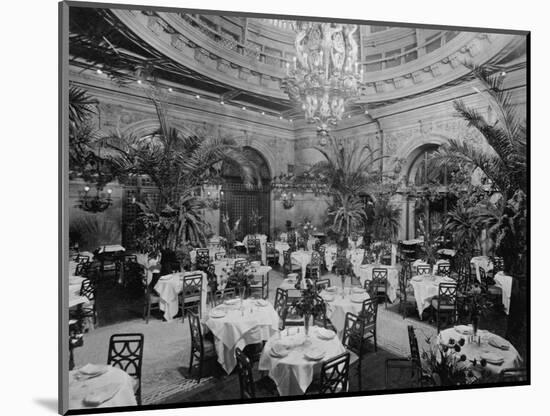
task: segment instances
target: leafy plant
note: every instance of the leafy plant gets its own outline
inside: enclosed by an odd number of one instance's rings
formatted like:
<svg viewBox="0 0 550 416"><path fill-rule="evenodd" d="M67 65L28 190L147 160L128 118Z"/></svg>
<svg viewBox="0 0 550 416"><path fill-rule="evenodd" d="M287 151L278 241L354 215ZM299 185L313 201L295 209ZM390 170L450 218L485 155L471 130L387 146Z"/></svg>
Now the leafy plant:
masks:
<svg viewBox="0 0 550 416"><path fill-rule="evenodd" d="M401 209L393 205L388 198L382 198L377 200L374 209L374 220L372 225L374 233L375 239L385 241L393 241L398 234L400 225Z"/></svg>
<svg viewBox="0 0 550 416"><path fill-rule="evenodd" d="M238 218L234 223L232 227L230 224L230 220L228 214L224 213L222 216L222 221L224 233L226 240L227 248L231 254L234 250L234 245L237 240L241 218Z"/></svg>
<svg viewBox="0 0 550 416"><path fill-rule="evenodd" d="M366 220L366 215L363 202L362 200L354 195L336 192L334 196L334 203L328 208L327 215L327 225L332 228L333 231L341 236L345 239L350 235L352 231L360 227Z"/></svg>
<svg viewBox="0 0 550 416"><path fill-rule="evenodd" d="M315 316L322 312L323 305L318 299L318 295L313 283L312 279L305 279L305 288L301 290L301 297L297 299L292 302L292 306L296 312L300 316ZM296 289L300 289L301 280L296 283Z"/></svg>
<svg viewBox="0 0 550 416"><path fill-rule="evenodd" d="M79 249L85 251L92 251L103 245L116 244L120 243L121 233L118 223L106 220L103 215L94 215L90 214L76 217L71 219L69 227L69 234L71 237L71 244L78 242Z"/></svg>
<svg viewBox="0 0 550 416"><path fill-rule="evenodd" d="M254 232L258 233L260 230L260 223L263 216L260 216L258 211L256 209L252 209L251 211L250 218L250 223Z"/></svg>

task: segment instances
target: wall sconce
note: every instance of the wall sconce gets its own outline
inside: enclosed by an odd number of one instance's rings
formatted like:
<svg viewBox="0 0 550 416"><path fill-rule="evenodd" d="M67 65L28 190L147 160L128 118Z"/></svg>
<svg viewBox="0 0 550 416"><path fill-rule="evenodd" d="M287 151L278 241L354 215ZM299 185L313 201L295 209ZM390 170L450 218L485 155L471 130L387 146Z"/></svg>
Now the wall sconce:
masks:
<svg viewBox="0 0 550 416"><path fill-rule="evenodd" d="M288 192L283 192L281 195L282 204L284 209L290 209L294 207L295 203L295 194L291 192L287 193Z"/></svg>
<svg viewBox="0 0 550 416"><path fill-rule="evenodd" d="M112 197L111 199L112 190L107 188L107 196L103 193L101 193L99 188L96 188L96 196L90 196L90 187L86 185L84 188L84 190L79 192L79 199L77 207L85 211L93 213L103 212L112 205Z"/></svg>

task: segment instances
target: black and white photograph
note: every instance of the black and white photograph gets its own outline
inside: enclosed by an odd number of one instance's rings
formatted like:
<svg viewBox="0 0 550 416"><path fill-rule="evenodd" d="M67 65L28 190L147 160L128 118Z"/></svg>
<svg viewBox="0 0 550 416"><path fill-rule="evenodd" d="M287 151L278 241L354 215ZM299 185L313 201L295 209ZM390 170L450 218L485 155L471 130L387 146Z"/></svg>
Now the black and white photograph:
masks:
<svg viewBox="0 0 550 416"><path fill-rule="evenodd" d="M60 264L60 412L72 414L253 403L452 390L458 396L468 389L528 385L531 381L530 340L530 133L529 110L530 31L515 30L264 14L218 11L74 2L60 2L60 105L62 226Z"/></svg>

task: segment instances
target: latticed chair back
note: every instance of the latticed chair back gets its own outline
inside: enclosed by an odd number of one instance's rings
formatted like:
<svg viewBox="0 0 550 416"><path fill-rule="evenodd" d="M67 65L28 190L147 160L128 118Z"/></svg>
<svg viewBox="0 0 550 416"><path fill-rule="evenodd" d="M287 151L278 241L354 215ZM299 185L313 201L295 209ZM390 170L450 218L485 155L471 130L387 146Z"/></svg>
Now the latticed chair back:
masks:
<svg viewBox="0 0 550 416"><path fill-rule="evenodd" d="M493 268L493 275L499 272L504 270L504 261L502 257L494 257L490 260L492 260Z"/></svg>
<svg viewBox="0 0 550 416"><path fill-rule="evenodd" d="M229 288L225 287L224 289L220 289L215 292L214 297L214 306L221 304L224 301L228 299L234 299L236 296L236 292L234 287Z"/></svg>
<svg viewBox="0 0 550 416"><path fill-rule="evenodd" d="M312 266L320 267L322 262L322 258L320 253L317 251L312 251L311 255L311 259L310 264Z"/></svg>
<svg viewBox="0 0 550 416"><path fill-rule="evenodd" d="M92 265L92 263L90 262L80 262L82 263L78 263L75 269L75 275L77 276L90 277L90 273Z"/></svg>
<svg viewBox="0 0 550 416"><path fill-rule="evenodd" d="M328 288L331 284L330 279L320 279L315 282L315 286L318 292L319 292Z"/></svg>
<svg viewBox="0 0 550 416"><path fill-rule="evenodd" d="M441 326L442 315L446 315L447 321L450 317L453 323L456 323L457 313L457 307L458 291L456 283L440 283L438 289L438 296L435 301L436 301L435 309L437 316L437 330L439 334Z"/></svg>
<svg viewBox="0 0 550 416"><path fill-rule="evenodd" d="M378 305L375 299L365 299L362 304L362 308L359 317L363 320L364 324L364 331L370 331L376 328L377 317L377 313Z"/></svg>
<svg viewBox="0 0 550 416"><path fill-rule="evenodd" d="M321 394L343 392L347 392L348 388L350 361L350 352L345 352L324 362L321 368L320 375L320 384L319 389Z"/></svg>
<svg viewBox="0 0 550 416"><path fill-rule="evenodd" d="M267 242L266 245L266 258L268 262L271 261L275 261L277 258L278 260L278 253L276 249L275 248L275 244L272 242Z"/></svg>
<svg viewBox="0 0 550 416"><path fill-rule="evenodd" d="M87 263L90 261L90 257L86 255L78 254L77 254L71 259L74 261L78 263Z"/></svg>
<svg viewBox="0 0 550 416"><path fill-rule="evenodd" d="M350 312L346 313L344 329L342 336L342 344L349 350L355 353L360 356L362 354L365 323L364 319L361 319L356 315Z"/></svg>
<svg viewBox="0 0 550 416"><path fill-rule="evenodd" d="M315 311L313 315L313 325L321 326L326 329L329 325L329 321L327 317L327 309L325 301L318 295L314 299L315 305Z"/></svg>
<svg viewBox="0 0 550 416"><path fill-rule="evenodd" d="M388 282L387 278L388 274L388 270L384 268L374 268L372 271L372 279L369 286L369 293L373 296L380 300L384 300L384 303L387 304L387 288Z"/></svg>
<svg viewBox="0 0 550 416"><path fill-rule="evenodd" d="M203 273L194 273L192 274L184 275L182 291L181 298L182 320L183 321L185 317L186 312L190 310L196 309L200 317L201 312L201 308L203 277Z"/></svg>
<svg viewBox="0 0 550 416"><path fill-rule="evenodd" d="M251 295L256 296L258 291L260 291L260 295L262 299L267 299L269 294L269 272L265 273L267 274L263 274L258 278L261 280L253 282L250 286Z"/></svg>
<svg viewBox="0 0 550 416"><path fill-rule="evenodd" d="M255 388L251 363L249 359L240 348L236 348L235 351L237 371L238 371L240 388L241 395L241 399L246 399L255 398L256 396Z"/></svg>
<svg viewBox="0 0 550 416"><path fill-rule="evenodd" d="M255 259L259 256L260 252L260 240L249 236L247 239L247 244L246 242L247 250L248 254L251 259Z"/></svg>
<svg viewBox="0 0 550 416"><path fill-rule="evenodd" d="M450 263L439 263L437 267L437 275L444 276L450 276L451 268Z"/></svg>
<svg viewBox="0 0 550 416"><path fill-rule="evenodd" d="M225 253L223 252L216 252L214 255L214 259L216 260L220 260L224 258L225 257Z"/></svg>
<svg viewBox="0 0 550 416"><path fill-rule="evenodd" d="M197 249L196 250L196 265L197 269L202 270L206 270L210 262L209 249L205 248L199 248Z"/></svg>
<svg viewBox="0 0 550 416"><path fill-rule="evenodd" d="M137 387L135 391L138 405L141 405L141 380L143 356L144 339L144 335L140 333L129 333L127 334L114 334L110 337L108 353L107 364L119 368L124 371L130 376L135 378L137 382Z"/></svg>
<svg viewBox="0 0 550 416"><path fill-rule="evenodd" d="M307 247L306 240L302 237L301 236L297 238L297 245L298 249L306 249Z"/></svg>
<svg viewBox="0 0 550 416"><path fill-rule="evenodd" d="M95 301L96 290L96 286L94 282L93 282L89 279L84 279L82 282L80 290L80 296L83 296L87 298L89 302L91 302Z"/></svg>
<svg viewBox="0 0 550 416"><path fill-rule="evenodd" d="M417 268L417 273L418 275L429 274L431 273L431 266L429 265L418 265Z"/></svg>
<svg viewBox="0 0 550 416"><path fill-rule="evenodd" d="M274 308L277 313L281 319L282 323L283 327L284 325L285 312L288 298L288 292L285 290L281 288L277 288L275 297L274 302Z"/></svg>

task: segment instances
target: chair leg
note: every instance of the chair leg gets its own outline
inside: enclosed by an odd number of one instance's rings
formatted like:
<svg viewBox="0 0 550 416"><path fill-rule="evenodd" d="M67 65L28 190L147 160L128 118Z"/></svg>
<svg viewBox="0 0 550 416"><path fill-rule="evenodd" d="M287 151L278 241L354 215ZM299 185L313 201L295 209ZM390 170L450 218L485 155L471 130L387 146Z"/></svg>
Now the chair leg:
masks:
<svg viewBox="0 0 550 416"><path fill-rule="evenodd" d="M376 328L373 332L374 337L374 341L375 353L377 352L377 333Z"/></svg>
<svg viewBox="0 0 550 416"><path fill-rule="evenodd" d="M199 366L197 384L200 383L201 378L202 376L203 358L201 355L199 362Z"/></svg>
<svg viewBox="0 0 550 416"><path fill-rule="evenodd" d="M190 360L188 372L188 376L191 377L193 361L194 357L193 351L191 351L190 358Z"/></svg>

